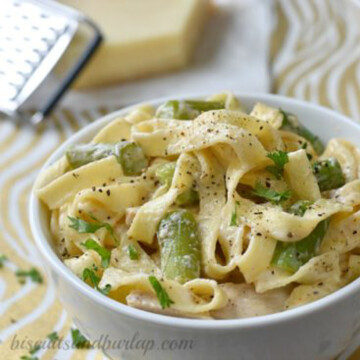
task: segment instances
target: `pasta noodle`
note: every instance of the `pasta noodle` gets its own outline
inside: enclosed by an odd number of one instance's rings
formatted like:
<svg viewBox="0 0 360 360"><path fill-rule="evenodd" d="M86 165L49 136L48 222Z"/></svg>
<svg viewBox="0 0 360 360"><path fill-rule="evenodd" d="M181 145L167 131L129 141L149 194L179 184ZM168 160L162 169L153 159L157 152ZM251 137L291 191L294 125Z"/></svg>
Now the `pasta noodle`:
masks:
<svg viewBox="0 0 360 360"><path fill-rule="evenodd" d="M346 285L360 275L360 164L359 149L344 139L331 139L324 150L320 140L301 124L301 118L258 102L248 115L238 100L230 93L215 94L206 100L174 100L166 102L156 109L149 105L142 105L106 125L89 143L71 146L63 157L43 171L35 183L37 195L49 210L51 232L59 255L70 270L101 294L133 307L166 315L206 319L221 319L263 315L288 309L316 300Z"/></svg>

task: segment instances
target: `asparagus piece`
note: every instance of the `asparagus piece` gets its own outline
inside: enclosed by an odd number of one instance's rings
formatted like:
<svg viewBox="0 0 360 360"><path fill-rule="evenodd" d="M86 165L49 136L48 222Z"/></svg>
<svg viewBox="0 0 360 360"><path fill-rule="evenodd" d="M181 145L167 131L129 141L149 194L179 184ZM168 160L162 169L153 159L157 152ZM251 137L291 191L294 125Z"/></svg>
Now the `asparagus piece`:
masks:
<svg viewBox="0 0 360 360"><path fill-rule="evenodd" d="M275 250L272 260L272 264L276 266L292 273L296 272L299 268L307 262L317 254L321 243L329 226L329 219L320 222L310 234L302 240L295 242L282 242L278 241Z"/></svg>
<svg viewBox="0 0 360 360"><path fill-rule="evenodd" d="M160 182L161 184L166 185L170 187L174 174L176 166L176 162L171 162L160 165L156 170L155 175Z"/></svg>
<svg viewBox="0 0 360 360"><path fill-rule="evenodd" d="M322 161L318 161L313 164L313 171L317 179L320 191L324 191L334 189L343 186L345 183L345 178L340 165L336 158L330 158Z"/></svg>
<svg viewBox="0 0 360 360"><path fill-rule="evenodd" d="M316 153L320 155L324 150L324 146L319 138L315 135L309 130L301 124L300 124L298 120L295 116L284 111L280 110L283 116L283 120L282 124L281 129L295 133L309 141L312 145Z"/></svg>
<svg viewBox="0 0 360 360"><path fill-rule="evenodd" d="M136 143L125 141L114 144L106 144L102 143L92 144L84 144L72 145L67 149L66 154L67 159L72 168L76 168L107 157L113 155L115 156L122 167L125 175L136 175L142 172L140 171L147 166L148 162L141 148Z"/></svg>
<svg viewBox="0 0 360 360"><path fill-rule="evenodd" d="M188 105L193 109L198 111L203 112L214 110L224 109L226 107L225 106L224 102L218 101L212 101L192 100L185 100L184 102Z"/></svg>
<svg viewBox="0 0 360 360"><path fill-rule="evenodd" d="M156 117L161 118L175 119L184 120L191 120L195 118L203 112L212 110L223 109L225 107L224 103L217 101L188 100L178 101L180 100L170 100L158 107L156 114Z"/></svg>
<svg viewBox="0 0 360 360"><path fill-rule="evenodd" d="M167 214L161 221L157 233L157 237L159 242L161 255L161 269L165 277L183 283L196 278L200 277L200 240L198 235L197 224L195 219L191 212L184 210L177 210Z"/></svg>
<svg viewBox="0 0 360 360"><path fill-rule="evenodd" d="M176 166L176 162L170 162L159 166L156 170L155 174L161 184L165 185L168 187L170 187L174 174ZM178 196L175 203L179 206L186 206L194 204L199 201L199 195L197 191L193 189L188 189Z"/></svg>
<svg viewBox="0 0 360 360"><path fill-rule="evenodd" d="M199 115L198 111L195 111L189 106L185 103L181 101L174 100L170 100L160 106L157 110L155 116L158 118L172 119L185 120L189 120L193 119Z"/></svg>
<svg viewBox="0 0 360 360"><path fill-rule="evenodd" d="M199 195L197 191L193 189L188 189L188 190L178 196L176 200L176 204L179 206L188 206L194 204L196 204L199 200Z"/></svg>
<svg viewBox="0 0 360 360"><path fill-rule="evenodd" d="M129 142L122 146L117 146L115 149L115 155L118 161L121 165L125 175L129 176L133 175L137 175L141 173L142 169L143 169L148 165L148 161L143 152L140 146L133 142Z"/></svg>
<svg viewBox="0 0 360 360"><path fill-rule="evenodd" d="M99 160L105 158L114 154L114 144L78 144L76 145L72 145L67 148L66 152L66 156L68 161L72 168L77 168L87 164L91 162Z"/></svg>

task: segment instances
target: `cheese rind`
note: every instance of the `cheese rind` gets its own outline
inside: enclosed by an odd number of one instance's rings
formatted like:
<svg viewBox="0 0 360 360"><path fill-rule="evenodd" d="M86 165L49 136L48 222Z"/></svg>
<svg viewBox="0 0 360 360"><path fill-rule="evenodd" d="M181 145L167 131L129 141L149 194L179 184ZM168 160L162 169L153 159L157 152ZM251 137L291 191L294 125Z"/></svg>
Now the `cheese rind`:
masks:
<svg viewBox="0 0 360 360"><path fill-rule="evenodd" d="M186 65L190 59L206 19L209 14L209 5L208 0L123 0L119 1L109 0L61 0L65 4L76 8L89 16L99 25L105 37L104 42L76 81L76 87L81 88L99 86L143 77L180 68ZM76 50L76 40L66 56L74 58ZM65 59L65 63L72 59Z"/></svg>

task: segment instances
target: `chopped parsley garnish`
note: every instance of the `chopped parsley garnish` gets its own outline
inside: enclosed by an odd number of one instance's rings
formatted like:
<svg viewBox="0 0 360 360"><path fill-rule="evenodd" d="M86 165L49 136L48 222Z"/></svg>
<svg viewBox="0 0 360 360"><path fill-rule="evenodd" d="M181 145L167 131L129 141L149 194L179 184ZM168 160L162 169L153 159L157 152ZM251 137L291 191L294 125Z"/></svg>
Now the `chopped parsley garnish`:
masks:
<svg viewBox="0 0 360 360"><path fill-rule="evenodd" d="M104 268L106 268L108 267L110 262L111 252L102 246L98 244L95 240L91 239L87 239L82 245L86 247L86 249L91 250L93 250L99 254L101 258L101 263Z"/></svg>
<svg viewBox="0 0 360 360"><path fill-rule="evenodd" d="M136 248L133 244L129 244L131 245L128 245L128 250L129 258L132 260L138 260L139 258L139 254Z"/></svg>
<svg viewBox="0 0 360 360"><path fill-rule="evenodd" d="M301 147L302 149L306 150L308 146L308 143L306 142L304 142ZM311 161L313 157L310 153L306 152L306 155L309 161Z"/></svg>
<svg viewBox="0 0 360 360"><path fill-rule="evenodd" d="M0 268L3 268L4 264L8 259L6 255L2 254L0 256Z"/></svg>
<svg viewBox="0 0 360 360"><path fill-rule="evenodd" d="M52 343L58 340L59 338L58 333L55 331L47 335L47 337L50 341Z"/></svg>
<svg viewBox="0 0 360 360"><path fill-rule="evenodd" d="M106 284L104 288L97 288L97 290L101 293L106 296L108 296L109 292L110 294L111 288L112 288L110 284Z"/></svg>
<svg viewBox="0 0 360 360"><path fill-rule="evenodd" d="M118 243L118 242L115 236L113 227L108 223L100 221L91 214L89 214L90 218L94 221L93 222L89 222L82 219L69 216L67 217L70 221L70 223L69 227L75 230L80 233L94 233L101 228L105 228L110 234L116 243Z"/></svg>
<svg viewBox="0 0 360 360"><path fill-rule="evenodd" d="M39 358L35 356L29 355L24 355L19 358L22 360L39 360Z"/></svg>
<svg viewBox="0 0 360 360"><path fill-rule="evenodd" d="M94 271L88 268L85 268L83 271L82 277L84 281L85 281L89 280L91 284L95 287L97 287L100 281L100 278L96 275Z"/></svg>
<svg viewBox="0 0 360 360"><path fill-rule="evenodd" d="M16 274L21 283L25 281L25 278L30 278L32 282L38 283L42 283L43 281L43 279L39 271L35 268L31 268L29 271L23 270L17 270L15 274Z"/></svg>
<svg viewBox="0 0 360 360"><path fill-rule="evenodd" d="M280 179L283 174L284 167L287 162L288 164L289 158L288 160L288 155L286 152L279 150L280 151L276 151L268 153L267 156L269 158L274 162L274 165L268 166L266 168L268 171L276 177L276 179Z"/></svg>
<svg viewBox="0 0 360 360"><path fill-rule="evenodd" d="M30 354L33 355L41 349L41 346L38 344L37 344L32 347L31 348L29 351Z"/></svg>
<svg viewBox="0 0 360 360"><path fill-rule="evenodd" d="M88 280L93 287L102 294L107 296L111 290L111 285L109 284L105 284L107 285L103 288L101 288L97 285L99 285L100 279L95 273L94 271L88 268L85 268L83 271L82 277L84 281L87 281Z"/></svg>
<svg viewBox="0 0 360 360"><path fill-rule="evenodd" d="M169 296L156 277L152 275L150 275L148 279L155 292L161 306L163 310L164 309L171 306L174 302Z"/></svg>
<svg viewBox="0 0 360 360"><path fill-rule="evenodd" d="M101 223L91 223L81 219L68 216L69 221L70 219L71 224L68 226L73 229L80 233L94 233L101 228L105 226Z"/></svg>
<svg viewBox="0 0 360 360"><path fill-rule="evenodd" d="M309 207L312 203L310 201L306 200L302 200L298 201L292 205L291 206L288 211L290 213L299 216L303 217L306 211L307 211Z"/></svg>
<svg viewBox="0 0 360 360"><path fill-rule="evenodd" d="M230 221L230 226L235 226L239 225L237 223L237 207L239 204L238 200L237 202L236 200L234 210L232 213Z"/></svg>
<svg viewBox="0 0 360 360"><path fill-rule="evenodd" d="M72 341L73 346L78 349L87 348L91 347L90 346L90 343L88 339L77 329L71 329L71 333Z"/></svg>
<svg viewBox="0 0 360 360"><path fill-rule="evenodd" d="M40 344L36 344L30 348L29 353L31 355L24 355L19 358L22 360L39 360L38 357L34 356L33 355L38 352L41 348Z"/></svg>
<svg viewBox="0 0 360 360"><path fill-rule="evenodd" d="M237 226L237 221L236 206L231 216L230 222L230 226Z"/></svg>
<svg viewBox="0 0 360 360"><path fill-rule="evenodd" d="M290 198L292 194L291 190L287 190L282 192L278 192L272 189L264 187L261 183L257 182L253 191L253 194L257 196L265 199L273 203L278 204Z"/></svg>

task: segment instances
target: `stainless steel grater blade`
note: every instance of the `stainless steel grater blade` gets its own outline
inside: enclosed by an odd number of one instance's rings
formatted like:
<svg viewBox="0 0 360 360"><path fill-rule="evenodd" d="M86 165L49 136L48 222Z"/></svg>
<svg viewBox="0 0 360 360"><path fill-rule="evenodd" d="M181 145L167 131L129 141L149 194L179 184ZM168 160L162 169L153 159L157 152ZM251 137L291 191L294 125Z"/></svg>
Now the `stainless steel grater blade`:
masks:
<svg viewBox="0 0 360 360"><path fill-rule="evenodd" d="M102 40L101 33L95 24L87 17L75 10L51 0L0 0L0 112L10 117L26 118L24 109L44 83L54 76L52 71L68 47L75 35L81 32L81 37L84 42L80 56L74 60L71 67L56 81L51 80L52 91L46 89L45 94L39 97L43 100L36 105L35 112L30 118L32 123L37 123L47 116L71 84L90 58Z"/></svg>

